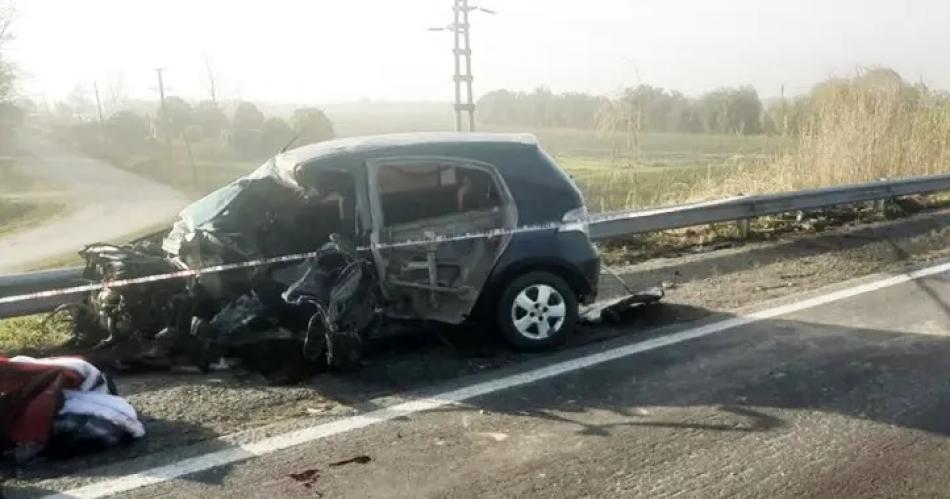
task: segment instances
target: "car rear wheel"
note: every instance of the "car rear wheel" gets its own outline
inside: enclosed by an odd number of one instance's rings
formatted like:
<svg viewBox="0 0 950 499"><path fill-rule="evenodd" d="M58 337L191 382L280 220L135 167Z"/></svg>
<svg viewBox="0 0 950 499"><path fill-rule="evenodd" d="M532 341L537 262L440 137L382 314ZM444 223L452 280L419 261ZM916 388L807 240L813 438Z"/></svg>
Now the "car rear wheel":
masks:
<svg viewBox="0 0 950 499"><path fill-rule="evenodd" d="M504 338L515 347L522 350L533 351L549 348L562 342L574 327L578 315L576 294L568 284L558 276L549 272L537 271L522 275L511 281L501 295L496 312L497 321Z"/></svg>

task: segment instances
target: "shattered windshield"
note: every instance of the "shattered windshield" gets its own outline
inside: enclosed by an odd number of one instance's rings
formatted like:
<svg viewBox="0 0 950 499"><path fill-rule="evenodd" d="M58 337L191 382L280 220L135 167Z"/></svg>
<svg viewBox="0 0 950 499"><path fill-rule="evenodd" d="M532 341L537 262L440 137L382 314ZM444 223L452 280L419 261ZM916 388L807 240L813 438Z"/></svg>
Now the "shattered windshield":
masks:
<svg viewBox="0 0 950 499"><path fill-rule="evenodd" d="M205 224L209 222L226 210L227 206L237 197L244 188L243 183L239 180L225 186L216 190L185 208L180 215L181 219L187 221L190 226L197 227Z"/></svg>
<svg viewBox="0 0 950 499"><path fill-rule="evenodd" d="M277 183L293 188L299 188L294 181L286 175L282 175L276 164L278 157L273 157L249 174L234 181L214 191L188 206L180 213L179 217L192 228L197 228L210 222L224 213L235 199L255 180L272 179Z"/></svg>

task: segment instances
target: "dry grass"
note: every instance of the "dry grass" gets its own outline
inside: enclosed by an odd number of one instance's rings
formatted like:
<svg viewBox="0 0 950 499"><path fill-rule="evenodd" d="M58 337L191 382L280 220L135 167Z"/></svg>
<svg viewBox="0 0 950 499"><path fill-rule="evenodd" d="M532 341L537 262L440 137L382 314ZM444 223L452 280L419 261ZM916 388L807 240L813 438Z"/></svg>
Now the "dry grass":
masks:
<svg viewBox="0 0 950 499"><path fill-rule="evenodd" d="M734 175L738 171L736 166L727 164L715 165L698 165L661 167L643 166L624 168L608 168L598 171L580 171L572 169L572 161L566 161L562 164L573 175L587 202L590 210L602 212L675 204L696 197L717 187L722 178Z"/></svg>
<svg viewBox="0 0 950 499"><path fill-rule="evenodd" d="M8 200L0 198L0 236L20 230L36 226L47 220L56 216L64 210L65 206L61 203L50 202L46 201L40 202L32 202L20 200Z"/></svg>
<svg viewBox="0 0 950 499"><path fill-rule="evenodd" d="M716 165L670 166L659 171L637 165L611 171L592 173L589 167L577 169L575 175L594 210L630 209L739 195L786 191L920 175L926 175L950 172L950 97L916 86L909 86L891 71L874 70L860 73L852 79L829 81L817 87L811 98L809 111L794 145L786 151L771 149L759 155L737 155Z"/></svg>
<svg viewBox="0 0 950 499"><path fill-rule="evenodd" d="M813 98L812 111L795 149L763 168L724 180L719 191L772 192L871 181L879 179L943 173L950 171L950 99L942 95L894 81L869 81L864 74L851 80L832 82L819 89Z"/></svg>

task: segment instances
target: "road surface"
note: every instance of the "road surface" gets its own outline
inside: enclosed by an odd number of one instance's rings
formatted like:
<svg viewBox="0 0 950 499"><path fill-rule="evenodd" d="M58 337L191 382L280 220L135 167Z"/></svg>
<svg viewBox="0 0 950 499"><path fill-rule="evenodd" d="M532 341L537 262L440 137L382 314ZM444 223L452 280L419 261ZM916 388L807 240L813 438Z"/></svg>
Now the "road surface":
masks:
<svg viewBox="0 0 950 499"><path fill-rule="evenodd" d="M52 183L65 190L66 214L50 220L40 226L15 232L0 238L0 274L23 270L31 263L77 251L88 243L113 240L171 219L189 200L176 190L141 176L116 168L101 160L85 157L39 138L22 141L21 146L26 154L16 161L23 173Z"/></svg>
<svg viewBox="0 0 950 499"><path fill-rule="evenodd" d="M95 496L111 491L134 497L509 497L513 496L564 497L767 497L950 496L945 478L950 472L950 376L945 376L950 350L950 263L907 277L881 277L849 283L744 315L722 316L701 324L681 325L538 358L534 362L436 387L425 397L394 406L382 401L367 402L361 415L329 418L251 435L234 438L242 447L223 441L69 475L7 488L11 498L65 491Z"/></svg>

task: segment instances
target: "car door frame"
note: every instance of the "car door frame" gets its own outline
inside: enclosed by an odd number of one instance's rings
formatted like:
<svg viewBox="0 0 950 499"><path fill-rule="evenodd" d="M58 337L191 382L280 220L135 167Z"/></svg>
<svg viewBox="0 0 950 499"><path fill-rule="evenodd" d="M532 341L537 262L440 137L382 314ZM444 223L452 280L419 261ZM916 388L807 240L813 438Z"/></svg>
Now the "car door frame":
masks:
<svg viewBox="0 0 950 499"><path fill-rule="evenodd" d="M512 229L516 228L518 223L518 212L515 200L498 167L486 162L464 157L436 155L399 155L367 159L365 163L365 169L368 191L367 195L372 223L370 234L370 246L376 267L383 296L389 301L395 298L395 288L401 284L391 284L382 251L394 241L384 241L383 232L391 228L386 225L382 207L381 194L378 178L378 171L385 166L452 166L458 168L481 171L488 174L499 197L500 203L496 208L501 210L502 223L499 231L489 236L483 235L478 236L455 234L464 237L496 237L500 239L500 244L475 292L465 300L465 304L456 308L458 312L446 314L420 312L417 307L411 315L390 309L388 315L398 318L417 319L431 319L454 324L462 322L474 307L482 288L487 281L493 268L507 248L512 236ZM428 244L435 245L452 243L452 238L447 241L418 242L421 245ZM429 289L430 293L441 293L447 290Z"/></svg>

